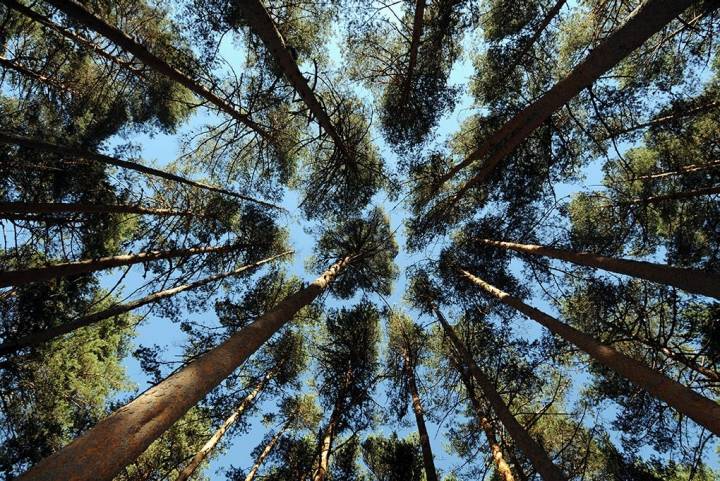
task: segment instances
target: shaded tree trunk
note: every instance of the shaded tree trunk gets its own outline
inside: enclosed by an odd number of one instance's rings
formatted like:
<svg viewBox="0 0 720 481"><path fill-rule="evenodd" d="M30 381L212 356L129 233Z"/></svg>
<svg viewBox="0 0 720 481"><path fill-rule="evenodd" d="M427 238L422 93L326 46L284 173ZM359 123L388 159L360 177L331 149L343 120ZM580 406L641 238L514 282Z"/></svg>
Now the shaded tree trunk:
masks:
<svg viewBox="0 0 720 481"><path fill-rule="evenodd" d="M567 1L568 0L558 0L546 14L533 32L533 35L524 44L522 49L514 58L511 68L507 69L508 73L512 72L522 61L538 40L542 34L555 17L556 18L560 11Z"/></svg>
<svg viewBox="0 0 720 481"><path fill-rule="evenodd" d="M288 423L285 423L281 429L272 437L258 457L250 471L246 477L244 481L253 481L259 469L262 465L267 457L271 453L274 448L276 444L283 434L287 431L288 427Z"/></svg>
<svg viewBox="0 0 720 481"><path fill-rule="evenodd" d="M720 102L716 101L690 108L686 110L662 116L649 121L621 129L614 130L611 134L603 138L603 140L607 140L623 134L629 133L634 131L651 127L655 127L667 124L677 120L708 112L720 106Z"/></svg>
<svg viewBox="0 0 720 481"><path fill-rule="evenodd" d="M232 413L222 424L211 437L193 457L189 463L180 472L175 481L187 481L195 472L202 463L212 452L221 440L229 428L232 427L243 414L252 404L255 400L262 392L274 375L274 371L271 370L258 382L254 388L242 401L239 405Z"/></svg>
<svg viewBox="0 0 720 481"><path fill-rule="evenodd" d="M162 208L153 208L136 205L121 205L77 203L53 203L31 202L0 202L0 214L11 213L119 213L144 214L152 215L163 216L203 217L203 214L198 214L191 211L187 211Z"/></svg>
<svg viewBox="0 0 720 481"><path fill-rule="evenodd" d="M446 334L464 362L466 368L477 383L495 413L505 427L517 446L522 451L545 481L566 481L567 477L553 463L544 448L536 442L511 413L508 407L491 382L480 369L453 329L447 322L439 309L435 308L435 313Z"/></svg>
<svg viewBox="0 0 720 481"><path fill-rule="evenodd" d="M72 157L90 160L142 173L186 185L220 193L279 210L284 210L282 207L235 192L218 187L188 179L171 173L145 166L139 163L122 160L117 158L75 147L59 145L32 138L17 135L6 132L0 131L0 144L16 145L35 150L57 154L66 157Z"/></svg>
<svg viewBox="0 0 720 481"><path fill-rule="evenodd" d="M653 204L666 201L687 199L709 195L720 194L720 186L714 186L685 191L659 195L634 199L627 204Z"/></svg>
<svg viewBox="0 0 720 481"><path fill-rule="evenodd" d="M720 405L673 380L661 373L599 342L584 333L529 305L501 290L489 284L465 270L460 269L460 274L489 294L517 310L583 351L598 362L629 380L653 396L671 406L684 415L690 418L716 435L720 435Z"/></svg>
<svg viewBox="0 0 720 481"><path fill-rule="evenodd" d="M39 73L1 55L0 56L0 66L18 73L25 77L46 85L54 89L67 94L78 94L75 90L42 74Z"/></svg>
<svg viewBox="0 0 720 481"><path fill-rule="evenodd" d="M215 247L200 247L185 249L177 249L162 251L151 251L134 254L129 254L91 259L86 259L20 270L0 272L0 287L14 286L35 282L47 281L59 277L65 277L94 272L122 266L127 266L145 262L210 253L226 253L239 249L241 245L227 245Z"/></svg>
<svg viewBox="0 0 720 481"><path fill-rule="evenodd" d="M423 456L423 460L427 481L437 481L438 479L434 463L432 451L424 418L424 413L416 381L415 373L408 357L406 355L404 364L412 401L412 405L416 421Z"/></svg>
<svg viewBox="0 0 720 481"><path fill-rule="evenodd" d="M415 10L414 14L412 35L409 56L408 66L405 77L402 94L403 103L406 102L412 87L412 79L416 66L420 42L422 37L423 29L424 13L426 4L426 0L416 0Z"/></svg>
<svg viewBox="0 0 720 481"><path fill-rule="evenodd" d="M640 261L607 257L584 252L577 252L531 244L524 244L486 239L477 239L482 243L496 247L536 256L542 256L562 260L576 264L600 269L675 287L693 293L714 297L720 299L720 276L699 270Z"/></svg>
<svg viewBox="0 0 720 481"><path fill-rule="evenodd" d="M71 479L75 481L110 481L125 466L132 462L157 438L211 390L218 385L292 318L301 309L314 301L341 272L351 263L355 256L349 256L339 260L309 285L284 299L248 326L239 331L217 347L207 352L186 366L151 388L100 422L84 434L59 451L41 461L17 480L22 481L47 481L61 479Z"/></svg>
<svg viewBox="0 0 720 481"><path fill-rule="evenodd" d="M272 141L272 135L258 124L250 119L248 115L239 111L226 100L221 98L196 81L151 52L144 46L134 40L124 32L96 15L74 0L49 0L47 1L69 17L95 31L134 56L150 68L180 84L200 97L208 101L222 111L226 113L252 130L268 141Z"/></svg>
<svg viewBox="0 0 720 481"><path fill-rule="evenodd" d="M20 339L0 344L0 355L7 355L23 347L36 346L78 329L130 311L165 298L173 296L181 292L194 289L225 278L237 275L266 263L270 262L276 259L294 253L292 251L285 252L239 268L231 271L210 276L192 283L185 284L153 293L140 299L123 304L119 304L89 315L84 316L58 326L24 336Z"/></svg>

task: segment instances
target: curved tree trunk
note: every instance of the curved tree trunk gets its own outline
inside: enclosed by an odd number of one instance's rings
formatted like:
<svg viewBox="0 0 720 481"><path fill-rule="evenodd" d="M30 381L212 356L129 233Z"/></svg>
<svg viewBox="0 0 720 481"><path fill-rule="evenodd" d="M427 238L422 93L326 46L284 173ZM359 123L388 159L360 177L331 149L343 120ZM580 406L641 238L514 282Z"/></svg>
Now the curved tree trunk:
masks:
<svg viewBox="0 0 720 481"><path fill-rule="evenodd" d="M424 13L426 4L426 0L416 0L413 22L413 26L411 42L409 53L409 59L402 92L403 103L406 102L412 87L412 79L416 66L420 42L422 37L423 29Z"/></svg>
<svg viewBox="0 0 720 481"><path fill-rule="evenodd" d="M121 314L174 295L187 290L191 290L225 278L237 275L276 259L294 253L292 251L285 252L239 268L232 271L213 275L197 281L156 292L137 300L124 304L116 305L95 313L87 315L55 327L27 335L17 340L0 344L0 355L7 355L23 347L36 346L78 329Z"/></svg>
<svg viewBox="0 0 720 481"><path fill-rule="evenodd" d="M74 0L49 0L47 1L69 17L95 31L134 56L146 65L161 74L180 84L200 97L208 101L267 140L272 142L272 136L262 127L250 119L248 115L239 111L226 100L221 98L156 55L152 53L144 46L134 40L125 33L96 15Z"/></svg>
<svg viewBox="0 0 720 481"><path fill-rule="evenodd" d="M716 435L720 435L720 405L673 380L661 373L597 341L593 338L543 312L524 303L520 300L478 278L465 270L459 269L462 275L489 294L522 313L545 327L568 342L576 346L600 363L624 377L646 391L653 396L671 406L684 415L689 417Z"/></svg>
<svg viewBox="0 0 720 481"><path fill-rule="evenodd" d="M0 272L0 287L14 286L35 282L45 281L60 277L64 277L94 272L121 266L127 266L150 261L212 253L226 253L239 249L241 245L227 245L215 247L201 247L185 249L176 249L164 251L151 251L134 254L129 254L91 259L86 259L20 270Z"/></svg>
<svg viewBox="0 0 720 481"><path fill-rule="evenodd" d="M567 478L551 460L544 448L539 445L522 426L512 414L492 383L484 374L477 365L472 356L467 350L452 328L447 322L441 312L436 308L435 313L450 341L465 363L465 367L477 383L495 413L505 427L517 446L522 451L545 481L567 481Z"/></svg>
<svg viewBox="0 0 720 481"><path fill-rule="evenodd" d="M412 405L416 421L423 456L423 460L427 481L437 481L438 479L434 463L432 451L424 418L424 413L416 381L415 373L413 368L410 364L409 358L406 355L404 364L412 401Z"/></svg>
<svg viewBox="0 0 720 481"><path fill-rule="evenodd" d="M122 160L117 158L75 147L59 145L32 138L22 136L0 131L0 144L16 145L40 151L53 153L67 157L72 157L90 160L146 174L182 184L231 196L278 210L285 210L280 206L218 187L188 179L171 173L145 166L139 163Z"/></svg>
<svg viewBox="0 0 720 481"><path fill-rule="evenodd" d="M439 184L443 184L476 161L486 158L483 167L457 191L456 198L460 197L469 189L483 182L494 172L498 165L555 112L639 47L647 40L690 6L699 3L697 0L647 0L629 16L622 26L612 33L590 52L580 64L542 96L517 114L492 135L465 159L451 169L440 179ZM709 8L716 9L718 4L713 3Z"/></svg>
<svg viewBox="0 0 720 481"><path fill-rule="evenodd" d="M482 243L496 247L536 256L543 256L566 261L579 265L596 268L675 287L693 293L714 297L720 299L720 276L698 270L640 261L607 257L584 252L577 252L532 244L524 244L486 239L477 239Z"/></svg>
<svg viewBox="0 0 720 481"><path fill-rule="evenodd" d="M54 481L59 479L78 481L109 481L127 465L139 456L156 439L211 390L218 385L293 317L301 309L315 300L355 257L349 256L341 259L306 287L282 300L269 311L216 347L173 374L103 420L84 434L59 451L41 461L18 479L18 481Z"/></svg>
<svg viewBox="0 0 720 481"><path fill-rule="evenodd" d="M262 465L267 457L272 451L280 437L288 430L288 423L286 423L270 440L258 457L250 471L246 477L244 481L253 481L259 469Z"/></svg>
<svg viewBox="0 0 720 481"><path fill-rule="evenodd" d="M143 214L162 216L203 217L203 215L186 210L179 210L160 208L153 208L136 205L123 205L76 203L52 203L30 202L0 202L0 217L6 213L120 213Z"/></svg>
<svg viewBox="0 0 720 481"><path fill-rule="evenodd" d="M180 472L175 481L187 481L195 472L202 463L211 453L222 439L229 428L234 425L247 409L251 406L254 401L262 392L274 375L274 371L271 370L259 381L251 392L244 398L240 404L193 457L189 463Z"/></svg>

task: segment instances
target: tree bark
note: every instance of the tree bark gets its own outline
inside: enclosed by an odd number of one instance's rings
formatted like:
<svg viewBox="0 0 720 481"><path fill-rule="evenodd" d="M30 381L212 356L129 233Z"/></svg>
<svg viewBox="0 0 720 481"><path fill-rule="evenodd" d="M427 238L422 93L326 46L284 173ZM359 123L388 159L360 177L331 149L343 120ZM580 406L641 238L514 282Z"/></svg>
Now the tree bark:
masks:
<svg viewBox="0 0 720 481"><path fill-rule="evenodd" d="M0 56L0 66L1 66L9 70L13 70L19 73L23 76L41 83L45 84L53 89L58 90L67 94L77 94L78 92L71 88L65 85L37 72L15 62L1 55Z"/></svg>
<svg viewBox="0 0 720 481"><path fill-rule="evenodd" d="M130 311L165 298L173 296L181 292L194 289L225 278L237 275L276 259L294 253L292 251L285 252L239 268L232 271L213 275L197 281L156 292L137 300L124 304L119 304L92 314L87 315L55 327L27 335L17 340L0 344L0 355L7 355L25 347L36 346L78 329Z"/></svg>
<svg viewBox="0 0 720 481"><path fill-rule="evenodd" d="M49 0L47 1L69 17L95 31L134 56L150 68L180 84L200 97L208 101L267 140L272 142L272 135L258 124L250 119L248 115L239 111L224 99L221 98L156 55L152 53L143 45L137 42L121 30L110 24L87 9L82 5L73 0Z"/></svg>
<svg viewBox="0 0 720 481"><path fill-rule="evenodd" d="M412 399L412 405L416 421L423 456L423 460L426 476L426 481L437 481L438 479L434 463L433 455L424 418L424 414L415 375L414 369L411 365L408 356L405 356L404 366Z"/></svg>
<svg viewBox="0 0 720 481"><path fill-rule="evenodd" d="M464 160L449 170L439 181L440 186L453 177L461 170L486 157L483 167L459 189L454 197L459 198L469 189L483 182L494 172L498 165L555 112L568 102L582 90L591 85L602 75L615 66L676 17L692 5L699 2L696 0L646 0L633 12L622 26L612 33L590 52L580 64L542 96L517 114L484 142ZM713 4L710 8L714 9L718 6Z"/></svg>
<svg viewBox="0 0 720 481"><path fill-rule="evenodd" d="M477 239L482 243L496 247L536 256L542 256L562 260L576 264L600 269L675 287L693 293L713 297L720 299L720 276L698 270L640 261L601 256L590 253L566 250L531 244L523 244L486 239Z"/></svg>
<svg viewBox="0 0 720 481"><path fill-rule="evenodd" d="M320 102L300 71L298 65L268 12L259 0L246 0L240 3L243 15L247 22L255 33L262 41L279 66L290 83L307 106L322 128L329 134L337 148L342 152L346 161L350 161L349 152L344 139L340 135L327 112Z"/></svg>
<svg viewBox="0 0 720 481"><path fill-rule="evenodd" d="M225 253L240 249L240 245L226 245L214 247L200 247L185 249L177 249L162 251L151 251L134 254L129 254L91 259L86 259L19 270L0 272L0 287L15 286L35 282L47 281L59 277L64 277L94 272L121 266L127 266L150 261L212 253Z"/></svg>
<svg viewBox="0 0 720 481"><path fill-rule="evenodd" d="M411 42L409 53L409 58L407 71L405 76L402 94L403 103L406 102L412 87L412 79L416 66L420 42L422 37L423 29L424 13L426 4L426 0L416 0L413 22L413 26Z"/></svg>
<svg viewBox="0 0 720 481"><path fill-rule="evenodd" d="M621 135L645 128L654 127L666 124L676 120L689 117L707 112L719 106L720 106L720 102L716 101L694 107L687 110L662 116L649 121L621 129L614 130L611 134L603 138L604 141Z"/></svg>
<svg viewBox="0 0 720 481"><path fill-rule="evenodd" d="M246 477L244 481L253 481L259 469L262 465L269 454L271 453L280 437L287 431L288 427L288 423L286 423L270 440L258 457L250 471Z"/></svg>
<svg viewBox="0 0 720 481"><path fill-rule="evenodd" d="M567 481L567 477L552 462L544 448L539 445L522 426L512 414L502 398L490 381L479 368L470 354L440 311L436 308L435 313L450 341L463 360L470 374L475 380L495 413L505 427L517 446L531 462L536 470L545 481Z"/></svg>
<svg viewBox="0 0 720 481"><path fill-rule="evenodd" d="M53 153L66 157L72 157L85 159L134 171L161 178L174 182L224 194L271 208L285 211L282 207L235 192L200 182L194 181L171 173L145 166L139 163L122 160L117 158L71 146L58 145L40 140L0 131L0 144L16 145L35 150Z"/></svg>
<svg viewBox="0 0 720 481"><path fill-rule="evenodd" d="M597 341L593 338L545 313L524 303L519 299L489 284L465 270L459 269L462 275L489 294L517 310L583 351L598 362L624 377L656 398L668 404L682 414L690 418L716 435L720 435L720 405L673 380L661 373Z"/></svg>
<svg viewBox="0 0 720 481"><path fill-rule="evenodd" d="M651 180L673 176L677 176L683 174L707 170L720 166L720 161L715 161L702 164L693 164L679 167L677 170L672 171L660 172L660 173L644 175L628 179L628 181L645 180Z"/></svg>
<svg viewBox="0 0 720 481"><path fill-rule="evenodd" d="M526 41L522 49L514 58L511 68L507 70L508 73L512 72L521 62L535 44L541 35L552 21L557 16L567 0L558 0L546 14L543 19L534 31L532 37Z"/></svg>
<svg viewBox="0 0 720 481"><path fill-rule="evenodd" d="M170 376L100 422L94 427L59 451L41 461L17 481L53 481L59 479L77 481L111 481L113 477L142 453L158 437L210 391L237 368L295 315L297 311L314 301L327 287L356 257L347 256L334 264L311 284L286 298L270 310L217 347L199 357L182 369Z"/></svg>
<svg viewBox="0 0 720 481"><path fill-rule="evenodd" d="M189 463L180 471L176 481L187 481L195 472L201 464L211 453L222 439L229 428L237 422L237 421L250 406L253 402L262 392L274 375L274 371L271 370L259 381L251 392L244 398L240 404L193 457Z"/></svg>
<svg viewBox="0 0 720 481"><path fill-rule="evenodd" d="M705 196L710 195L720 194L720 186L713 186L686 191L640 198L634 199L626 204L653 204L671 200L679 200Z"/></svg>
<svg viewBox="0 0 720 481"><path fill-rule="evenodd" d="M155 208L145 207L138 205L124 205L76 203L54 203L32 202L0 202L0 218L2 214L11 213L95 213L119 213L144 214L162 216L204 217L204 214L199 214L186 210L178 210L162 208Z"/></svg>
<svg viewBox="0 0 720 481"><path fill-rule="evenodd" d="M318 460L318 465L312 477L312 481L323 481L326 479L329 468L329 460L336 431L340 416L341 407L338 397L338 402L336 402L332 413L328 423L323 433Z"/></svg>

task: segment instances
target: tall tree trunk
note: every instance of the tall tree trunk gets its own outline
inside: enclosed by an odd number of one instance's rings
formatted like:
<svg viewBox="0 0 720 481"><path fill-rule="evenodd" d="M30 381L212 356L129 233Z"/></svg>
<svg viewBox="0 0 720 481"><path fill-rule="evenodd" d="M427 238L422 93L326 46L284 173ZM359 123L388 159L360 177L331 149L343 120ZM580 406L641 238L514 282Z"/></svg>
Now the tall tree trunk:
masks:
<svg viewBox="0 0 720 481"><path fill-rule="evenodd" d="M505 70L509 75L522 61L538 40L541 35L552 21L557 16L567 0L557 0L551 9L545 15L534 31L532 36L523 44L523 48L518 54L514 56L512 63L512 67Z"/></svg>
<svg viewBox="0 0 720 481"><path fill-rule="evenodd" d="M242 401L227 419L222 424L185 467L180 472L175 481L187 481L195 472L202 463L211 453L222 439L229 428L237 422L237 421L262 392L276 372L272 370L261 378L254 388Z"/></svg>
<svg viewBox="0 0 720 481"><path fill-rule="evenodd" d="M494 172L498 165L555 112L568 102L582 90L593 84L599 77L611 69L691 5L700 3L696 0L647 0L629 16L625 23L593 49L580 64L542 96L517 114L492 135L465 159L447 172L439 181L440 186L453 177L461 170L469 166L476 161L486 158L483 167L468 181L460 188L455 197L459 198L469 189L483 182ZM707 4L709 9L717 9L717 4Z"/></svg>
<svg viewBox="0 0 720 481"><path fill-rule="evenodd" d="M306 287L282 300L271 309L217 347L209 351L113 413L84 434L56 453L42 460L21 477L17 481L48 481L62 479L77 481L109 481L127 465L139 456L157 438L211 390L218 385L281 328L302 308L314 301L327 287L356 257L350 256L341 259Z"/></svg>
<svg viewBox="0 0 720 481"><path fill-rule="evenodd" d="M659 195L634 199L627 204L653 204L670 200L679 200L705 196L710 195L720 194L720 186L714 186L685 191Z"/></svg>
<svg viewBox="0 0 720 481"><path fill-rule="evenodd" d="M511 413L508 407L491 382L480 369L453 329L448 323L439 309L435 308L435 313L450 341L463 360L468 370L477 383L491 407L519 448L531 462L536 470L545 481L567 481L567 478L558 467L554 465L544 448L536 442Z"/></svg>
<svg viewBox="0 0 720 481"><path fill-rule="evenodd" d="M434 463L432 451L424 418L424 413L413 367L407 354L404 360L404 364L412 401L412 405L417 425L420 442L423 456L423 460L427 481L437 481L438 479Z"/></svg>
<svg viewBox="0 0 720 481"><path fill-rule="evenodd" d="M279 258L293 253L293 250L282 253L236 269L231 271L213 275L197 281L156 292L144 297L128 303L116 305L92 314L87 315L61 325L27 335L17 340L0 344L0 355L7 355L23 347L36 346L78 329L138 308L165 298L173 296L181 292L194 289L225 278L238 275L248 270L255 268Z"/></svg>
<svg viewBox="0 0 720 481"><path fill-rule="evenodd" d="M486 239L477 239L482 243L496 247L536 256L543 256L566 261L576 264L600 269L671 286L693 293L720 298L720 276L698 270L640 261L601 256L590 253L566 250L531 244L523 244Z"/></svg>
<svg viewBox="0 0 720 481"><path fill-rule="evenodd" d="M683 174L707 170L720 166L720 161L714 161L705 163L688 165L679 167L677 170L645 175L640 176L628 179L628 181L645 180L651 180L673 176L677 176Z"/></svg>
<svg viewBox="0 0 720 481"><path fill-rule="evenodd" d="M95 31L134 56L150 68L180 84L200 97L210 102L218 108L246 126L268 141L272 142L272 135L258 124L250 119L248 115L239 111L226 100L221 98L156 55L152 53L143 45L137 42L121 30L96 15L74 0L49 0L47 1L69 17Z"/></svg>
<svg viewBox="0 0 720 481"><path fill-rule="evenodd" d="M720 405L673 380L661 373L597 341L593 338L541 311L526 304L519 299L489 284L465 270L459 269L462 275L489 294L519 311L586 353L598 362L629 380L655 397L671 406L684 415L690 418L716 435L720 435Z"/></svg>
<svg viewBox="0 0 720 481"><path fill-rule="evenodd" d="M0 55L0 66L1 66L9 70L13 70L19 73L25 77L41 83L61 92L68 94L77 94L78 92L71 88L53 79L19 64L12 60Z"/></svg>
<svg viewBox="0 0 720 481"><path fill-rule="evenodd" d="M191 180L171 173L145 166L141 164L124 160L72 146L59 145L32 138L22 136L0 131L0 144L16 145L35 150L53 153L66 157L72 157L89 160L130 170L165 179L174 182L235 197L246 201L255 203L278 210L286 210L279 206L225 189L204 183Z"/></svg>
<svg viewBox="0 0 720 481"><path fill-rule="evenodd" d="M262 465L267 457L272 451L278 441L281 437L288 429L288 423L285 423L281 429L272 437L258 457L255 462L247 476L246 475L245 481L253 481L259 469Z"/></svg>
<svg viewBox="0 0 720 481"><path fill-rule="evenodd" d="M32 202L0 202L0 218L2 214L11 213L108 213L119 213L144 214L162 216L202 217L205 215L186 210L180 210L161 208L154 208L135 205L100 204L78 203L54 203Z"/></svg>
<svg viewBox="0 0 720 481"><path fill-rule="evenodd" d="M479 424L486 436L490 449L495 468L503 481L515 481L511 470L504 458L502 450L498 442L493 424L487 417L477 397L468 371L462 366L462 362L451 357L454 364L460 375Z"/></svg>
<svg viewBox="0 0 720 481"><path fill-rule="evenodd" d="M326 110L320 102L300 71L296 61L268 12L259 0L247 0L238 3L242 10L242 14L249 25L262 41L295 90L307 106L322 128L329 134L336 146L343 154L345 160L349 162L349 151L344 140L339 134Z"/></svg>
<svg viewBox="0 0 720 481"><path fill-rule="evenodd" d="M403 85L402 94L403 103L406 102L412 87L412 79L416 67L419 47L423 31L424 13L426 4L426 0L416 0L413 22L413 26L408 65Z"/></svg>
<svg viewBox="0 0 720 481"><path fill-rule="evenodd" d="M0 272L0 287L15 286L35 282L46 281L51 279L89 273L121 266L127 266L150 261L212 253L226 253L239 249L241 245L225 245L214 247L200 247L185 249L177 249L162 251L151 251L134 254L129 254L91 259L86 259L19 270Z"/></svg>
<svg viewBox="0 0 720 481"><path fill-rule="evenodd" d="M329 461L334 439L336 434L337 426L339 422L342 408L339 396L330 417L328 424L324 430L320 445L320 452L318 458L318 464L312 476L312 481L325 481L329 468Z"/></svg>

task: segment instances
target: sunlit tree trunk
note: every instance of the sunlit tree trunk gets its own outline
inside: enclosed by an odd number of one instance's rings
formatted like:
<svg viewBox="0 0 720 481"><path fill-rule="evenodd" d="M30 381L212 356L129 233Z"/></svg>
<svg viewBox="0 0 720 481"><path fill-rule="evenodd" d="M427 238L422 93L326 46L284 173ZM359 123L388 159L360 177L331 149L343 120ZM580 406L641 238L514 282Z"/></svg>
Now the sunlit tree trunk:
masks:
<svg viewBox="0 0 720 481"><path fill-rule="evenodd" d="M323 432L320 447L317 466L312 476L312 481L325 481L329 468L329 464L330 456L342 409L342 405L339 398L335 404L328 423Z"/></svg>
<svg viewBox="0 0 720 481"><path fill-rule="evenodd" d="M274 375L274 371L271 370L258 382L254 388L242 401L239 405L232 413L222 424L211 437L193 457L189 463L180 472L175 481L187 481L195 472L203 462L212 452L221 440L229 428L233 426L242 415L262 392Z"/></svg>
<svg viewBox="0 0 720 481"><path fill-rule="evenodd" d="M246 475L245 481L253 481L259 469L267 458L274 448L276 444L281 437L287 430L288 423L286 423L270 440L259 455L247 476Z"/></svg>
<svg viewBox="0 0 720 481"><path fill-rule="evenodd" d="M480 369L455 332L453 328L449 325L440 311L435 308L435 313L451 343L462 359L466 368L482 391L484 396L518 447L522 451L545 481L566 481L567 477L553 463L544 449L536 442L511 413L508 407L491 382Z"/></svg>
<svg viewBox="0 0 720 481"><path fill-rule="evenodd" d="M634 199L627 203L634 204L653 204L666 201L688 199L710 195L720 194L720 186L714 186L712 187L708 187L673 193L658 195Z"/></svg>
<svg viewBox="0 0 720 481"><path fill-rule="evenodd" d="M541 311L526 304L519 299L489 284L465 270L459 269L463 276L489 294L529 317L587 354L600 363L624 377L660 400L665 402L684 415L690 418L716 435L720 435L720 405L660 373L606 345L601 344L593 338Z"/></svg>
<svg viewBox="0 0 720 481"><path fill-rule="evenodd" d="M640 261L601 256L590 253L566 250L531 244L524 244L486 239L477 239L482 243L496 247L536 256L543 256L566 261L576 264L605 270L675 287L693 293L720 298L720 276L712 274L699 270Z"/></svg>
<svg viewBox="0 0 720 481"><path fill-rule="evenodd" d="M423 456L423 460L427 481L437 481L438 479L434 463L433 455L425 422L424 413L413 367L409 359L406 355L404 364L412 401L412 405L417 425L420 442Z"/></svg>
<svg viewBox="0 0 720 481"><path fill-rule="evenodd" d="M16 72L27 78L46 85L55 90L68 94L78 94L75 90L53 79L26 67L1 55L0 56L0 65L6 69L15 71Z"/></svg>
<svg viewBox="0 0 720 481"><path fill-rule="evenodd" d="M70 478L74 481L110 481L125 466L132 462L156 439L211 390L218 385L292 318L301 309L314 301L351 262L356 256L348 256L341 259L306 287L287 297L253 322L233 335L217 347L209 351L119 409L61 450L41 461L18 479L24 481L46 481Z"/></svg>
<svg viewBox="0 0 720 481"><path fill-rule="evenodd" d="M278 210L284 210L282 207L235 192L182 177L178 175L149 167L143 165L75 147L59 145L32 138L17 135L0 131L0 144L16 145L35 150L57 154L62 156L89 160L138 172L182 184L231 196Z"/></svg>
<svg viewBox="0 0 720 481"><path fill-rule="evenodd" d="M108 308L49 329L31 334L14 341L0 344L0 355L6 355L24 347L36 346L49 341L69 332L130 311L165 298L173 296L181 292L194 289L225 278L237 275L282 257L293 253L293 250L282 253L236 269L231 271L210 276L197 281L156 292L137 300L128 303L116 305Z"/></svg>
<svg viewBox="0 0 720 481"><path fill-rule="evenodd" d="M712 162L708 162L703 164L697 164L682 166L676 170L640 176L629 179L629 181L642 180L651 180L673 176L683 175L683 174L707 170L709 170L720 166L720 161L716 161Z"/></svg>
<svg viewBox="0 0 720 481"><path fill-rule="evenodd" d="M0 272L0 287L5 287L49 280L55 278L64 277L94 272L121 266L128 266L144 262L212 253L226 253L239 249L241 245L226 245L215 247L201 247L186 249L175 249L163 251L151 251L134 254L129 254L91 259L86 259L20 270Z"/></svg>
<svg viewBox="0 0 720 481"><path fill-rule="evenodd" d="M153 208L136 205L89 204L87 203L52 203L30 202L0 202L0 217L5 213L118 213L141 214L164 216L202 217L202 215L192 211L161 208Z"/></svg>
<svg viewBox="0 0 720 481"><path fill-rule="evenodd" d="M225 100L221 98L156 55L152 53L144 46L134 40L124 32L99 17L74 0L49 0L47 1L69 17L95 31L108 39L134 56L148 67L180 84L200 97L210 102L218 108L246 126L267 140L272 141L271 134L258 124L250 119L248 115L241 112Z"/></svg>

